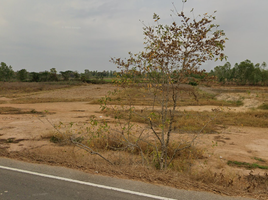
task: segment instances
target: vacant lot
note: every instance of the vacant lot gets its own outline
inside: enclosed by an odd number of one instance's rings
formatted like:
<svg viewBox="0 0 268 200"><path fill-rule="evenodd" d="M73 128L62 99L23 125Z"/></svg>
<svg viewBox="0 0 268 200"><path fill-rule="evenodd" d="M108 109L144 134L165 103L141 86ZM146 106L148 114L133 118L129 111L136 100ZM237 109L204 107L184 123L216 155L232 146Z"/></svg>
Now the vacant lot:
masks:
<svg viewBox="0 0 268 200"><path fill-rule="evenodd" d="M6 83L1 85L0 108L0 155L28 161L60 165L100 174L125 178L130 178L148 182L167 185L179 188L203 190L229 195L253 196L260 199L267 199L268 176L266 167L268 166L268 111L265 107L268 103L268 88L262 87L199 87L198 92L199 102L181 100L181 105L178 109L178 117L181 112L187 112L190 117L184 118L177 118L178 127L182 127L174 133L173 140L178 140L190 134L198 129L198 125L202 126L203 120L211 114L212 109L220 108L221 111L217 117L208 127L205 133L200 134L195 147L202 150L202 155L193 163L182 171L172 169L162 172L149 167L142 166L137 163L131 165L134 155L123 155L115 151L107 151L102 153L117 164L111 166L101 159L67 143L57 141L56 132L52 125L73 123L80 124L89 124L92 116L98 119L106 119L112 123L112 113L102 113L97 100L106 95L108 91L113 91L116 87L108 84L102 85L82 85L78 86L66 85L30 85L24 84L19 87L15 84L11 85ZM137 101L136 108L140 109L149 105L145 102ZM144 123L136 118L136 123Z"/></svg>

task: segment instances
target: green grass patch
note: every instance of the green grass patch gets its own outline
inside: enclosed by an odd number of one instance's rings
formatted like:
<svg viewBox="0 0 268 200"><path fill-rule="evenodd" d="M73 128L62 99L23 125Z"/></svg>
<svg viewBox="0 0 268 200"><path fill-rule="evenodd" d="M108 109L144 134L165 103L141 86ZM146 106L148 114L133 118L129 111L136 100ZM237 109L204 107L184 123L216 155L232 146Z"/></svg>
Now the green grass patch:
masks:
<svg viewBox="0 0 268 200"><path fill-rule="evenodd" d="M268 166L258 165L260 164L254 163L241 162L237 161L230 161L230 160L226 163L230 166L234 166L241 167L248 169L257 169L255 168L264 169L268 169Z"/></svg>
<svg viewBox="0 0 268 200"><path fill-rule="evenodd" d="M266 161L261 158L255 157L253 158L258 161L263 162L265 163Z"/></svg>
<svg viewBox="0 0 268 200"><path fill-rule="evenodd" d="M113 82L113 78L106 78L103 80L107 83L112 83Z"/></svg>
<svg viewBox="0 0 268 200"><path fill-rule="evenodd" d="M266 110L268 110L268 104L265 103L261 105L257 108L259 109Z"/></svg>

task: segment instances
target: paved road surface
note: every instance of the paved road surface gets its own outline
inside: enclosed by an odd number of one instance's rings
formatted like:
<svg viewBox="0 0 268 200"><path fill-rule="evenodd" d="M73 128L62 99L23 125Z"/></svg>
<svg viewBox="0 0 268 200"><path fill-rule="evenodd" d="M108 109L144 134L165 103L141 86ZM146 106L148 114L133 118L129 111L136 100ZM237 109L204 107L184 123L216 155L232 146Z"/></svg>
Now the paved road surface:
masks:
<svg viewBox="0 0 268 200"><path fill-rule="evenodd" d="M35 199L45 200L49 199L58 200L64 199L65 200L77 199L81 200L88 199L93 200L97 199L106 200L115 200L128 199L132 200L136 199L143 200L161 199L165 200L169 199L188 200L250 200L245 198L237 198L225 197L205 192L198 192L179 190L173 188L142 183L142 182L118 179L96 175L87 174L82 172L61 167L54 167L50 166L26 163L4 158L0 158L0 200L37 200Z"/></svg>

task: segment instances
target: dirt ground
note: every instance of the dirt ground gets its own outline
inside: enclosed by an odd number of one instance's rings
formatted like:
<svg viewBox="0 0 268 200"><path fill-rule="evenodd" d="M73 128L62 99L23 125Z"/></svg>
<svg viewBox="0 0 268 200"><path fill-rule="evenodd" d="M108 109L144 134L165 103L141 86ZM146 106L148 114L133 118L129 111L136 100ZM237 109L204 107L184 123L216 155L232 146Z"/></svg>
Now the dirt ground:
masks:
<svg viewBox="0 0 268 200"><path fill-rule="evenodd" d="M49 141L47 137L55 130L50 123L57 124L60 122L87 122L92 114L98 118L103 117L99 110L100 106L95 104L90 104L86 101L78 102L34 103L36 104L10 104L12 98L0 97L0 100L7 102L4 104L0 104L0 107L7 107L18 108L22 111L35 111L31 114L0 114L0 149L1 155L15 158L53 164L60 164L78 169L80 167L74 167L78 158L74 158L64 161L59 159L60 155L67 150ZM238 127L229 127L222 129L219 133L203 135L200 137L199 144L206 148L206 164L200 159L198 167L207 168L217 171L233 172L236 171L243 174L249 174L250 170L231 167L226 164L228 160L254 163L256 157L268 161L268 128L262 128L244 127L242 125ZM87 99L90 101L102 97L109 91L116 88L110 85L88 85L83 86L52 91L41 91L27 96L27 98L46 98L59 97L65 99ZM257 94L233 93L221 93L216 97L221 100L242 100L245 104L240 107L234 107L224 110L229 112L245 111L256 107L263 102L259 99L255 99L249 96ZM179 108L185 110L203 111L205 110L210 111L217 106L191 106ZM263 173L263 170L255 169L254 174ZM47 110L50 114L37 113ZM94 173L97 167L89 171ZM107 171L102 174L109 175ZM40 153L45 154L41 158Z"/></svg>

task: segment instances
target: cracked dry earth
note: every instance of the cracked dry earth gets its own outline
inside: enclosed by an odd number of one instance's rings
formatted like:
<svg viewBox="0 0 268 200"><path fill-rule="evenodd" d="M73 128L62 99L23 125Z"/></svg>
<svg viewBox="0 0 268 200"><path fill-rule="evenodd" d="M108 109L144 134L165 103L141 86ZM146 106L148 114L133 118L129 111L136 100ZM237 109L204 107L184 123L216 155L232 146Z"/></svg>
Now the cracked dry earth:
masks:
<svg viewBox="0 0 268 200"><path fill-rule="evenodd" d="M46 119L47 118L52 124L56 124L60 122L87 122L92 114L99 118L102 114L98 112L100 107L99 105L89 104L86 102L69 102L22 104L10 104L9 101L12 100L1 96L0 100L5 100L7 104L0 104L0 107L9 107L18 108L24 111L29 111L34 110L40 112L46 110L50 112L46 117L42 114L0 114L0 151L4 149L7 153L28 151L26 152L40 152L45 153L48 149L51 151L58 148L56 144L50 142L46 136L54 130L52 126ZM225 163L229 160L254 163L254 156L268 161L268 128L238 127L231 127L233 126L221 130L219 134L210 134L201 136L199 143L207 148L208 166L212 168L220 169L224 168L227 171L233 171L234 169L230 167ZM73 99L78 98L91 99L97 99L104 95L109 91L115 89L112 85L88 85L73 88L51 91L43 91L32 95L28 95L28 98L52 98L56 96L64 99L68 98ZM241 95L248 95L246 94L224 93L218 95L218 99L231 100L236 100L243 99L244 106L224 110L231 112L244 111L263 103L251 98L242 98ZM210 111L217 106L191 106L179 108L185 110L203 111L206 110ZM235 170L248 174L249 170L239 168L235 168ZM53 161L53 154L50 154L49 159ZM217 146L211 145L217 142ZM259 173L258 168L255 173ZM199 165L203 165L201 161Z"/></svg>

